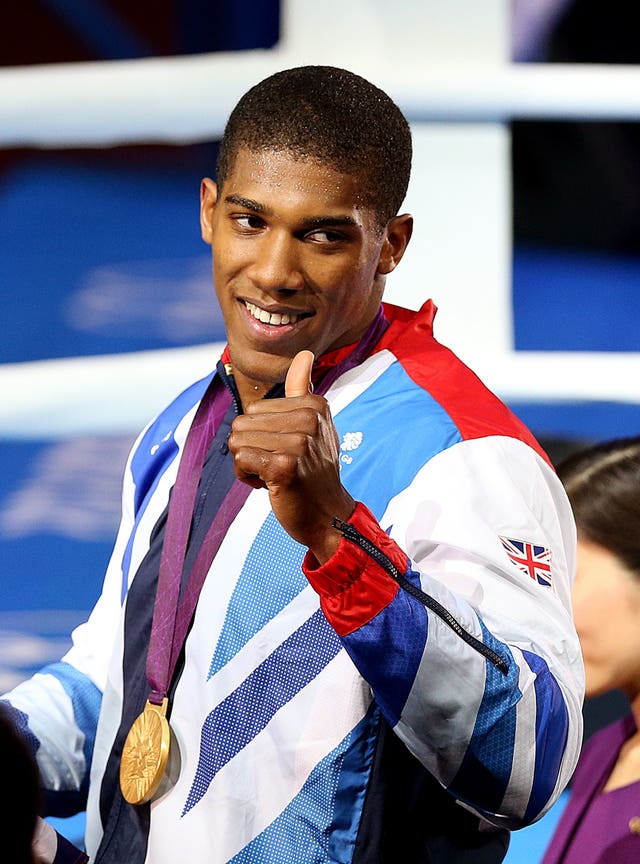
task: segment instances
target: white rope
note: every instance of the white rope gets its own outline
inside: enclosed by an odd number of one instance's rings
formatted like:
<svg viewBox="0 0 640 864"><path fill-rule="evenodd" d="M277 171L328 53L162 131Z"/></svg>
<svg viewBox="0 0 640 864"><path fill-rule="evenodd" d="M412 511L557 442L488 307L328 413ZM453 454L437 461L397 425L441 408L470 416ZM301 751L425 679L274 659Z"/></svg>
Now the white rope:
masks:
<svg viewBox="0 0 640 864"><path fill-rule="evenodd" d="M95 434L135 434L185 387L212 371L222 350L223 342L195 347L82 358L75 358L2 365L0 369L0 391L3 395L0 411L0 438L62 438L72 435ZM640 403L640 353L554 352L514 352L508 355L477 357L473 368L488 386L506 401L551 403L556 402L600 402Z"/></svg>
<svg viewBox="0 0 640 864"><path fill-rule="evenodd" d="M223 342L184 349L169 349L121 354L57 359L0 365L0 391L3 395L0 406L0 438L54 438L86 434L134 434L186 387L212 371L224 347Z"/></svg>
<svg viewBox="0 0 640 864"><path fill-rule="evenodd" d="M139 60L47 65L0 69L0 146L102 146L133 142L192 142L219 139L228 115L239 97L258 80L280 69L306 61L289 51L270 50ZM632 120L640 118L640 66L544 64L509 64L475 67L432 66L425 57L412 57L401 65L374 61L368 56L354 58L352 68L375 81L395 99L410 120L489 122L517 118L607 119Z"/></svg>
<svg viewBox="0 0 640 864"><path fill-rule="evenodd" d="M312 0L283 0L283 37L276 49L142 60L48 65L0 69L0 146L74 147L143 142L187 143L220 138L226 119L238 99L251 85L277 70L314 61L346 65L382 86L397 102L411 121L494 123L516 118L601 119L635 120L640 118L640 67L620 66L511 64L500 62L443 62L448 52L437 56L438 4L424 0L407 1L406 28L399 32L396 12L385 4L354 0L330 0L319 13ZM211 369L220 350L219 344L194 348L0 365L0 435L11 437L55 437L92 432L134 433L179 390ZM489 347L492 353L464 357L494 391L507 400L640 402L640 358L640 354L512 352ZM471 18L469 42L458 27L447 50L477 47L476 27L489 10L446 0L453 19L463 7ZM493 8L497 30L508 9L505 0ZM352 19L350 26L334 27L340 10ZM431 33L434 41L427 52L423 44ZM349 33L359 32L358 49Z"/></svg>

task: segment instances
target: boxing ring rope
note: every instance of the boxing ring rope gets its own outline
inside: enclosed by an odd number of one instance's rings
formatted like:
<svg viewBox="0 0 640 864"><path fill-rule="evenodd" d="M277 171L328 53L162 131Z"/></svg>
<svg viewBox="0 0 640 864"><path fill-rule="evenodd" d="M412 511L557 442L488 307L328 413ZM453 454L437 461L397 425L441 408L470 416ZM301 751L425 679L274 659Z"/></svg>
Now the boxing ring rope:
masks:
<svg viewBox="0 0 640 864"><path fill-rule="evenodd" d="M276 51L251 51L158 59L62 64L0 69L0 146L74 147L108 146L137 142L189 143L220 138L227 117L239 97L255 82L277 70L305 62L294 54ZM500 122L512 119L562 119L635 120L640 118L640 66L547 64L506 64L464 71L433 66L415 58L403 69L380 62L352 64L357 71L380 84L397 102L411 121L466 122Z"/></svg>
<svg viewBox="0 0 640 864"><path fill-rule="evenodd" d="M306 62L294 53L277 50L96 63L84 63L0 69L0 147L98 147L137 142L188 143L219 138L230 109L249 86L277 69ZM218 343L213 345L111 356L5 364L0 367L0 437L60 436L78 433L136 431L164 402L192 380L210 371L222 347ZM628 120L640 119L640 66L498 65L463 72L457 68L435 68L418 59L401 67L380 62L370 68L363 59L350 67L380 84L397 101L411 121L464 122L503 122L512 118ZM640 353L509 352L505 355L490 353L474 364L477 372L503 399L526 401L615 401L640 404ZM119 404L118 412L109 409L108 402Z"/></svg>

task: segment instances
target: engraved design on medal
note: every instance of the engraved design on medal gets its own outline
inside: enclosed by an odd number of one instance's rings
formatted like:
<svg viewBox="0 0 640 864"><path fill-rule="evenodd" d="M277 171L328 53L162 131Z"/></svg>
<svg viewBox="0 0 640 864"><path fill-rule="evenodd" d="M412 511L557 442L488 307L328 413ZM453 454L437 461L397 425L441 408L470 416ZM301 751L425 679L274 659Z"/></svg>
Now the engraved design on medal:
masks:
<svg viewBox="0 0 640 864"><path fill-rule="evenodd" d="M124 744L120 767L120 783L122 794L126 801L132 804L142 804L151 800L161 783L169 755L170 739L170 728L166 717L167 699L165 698L160 706L147 701L144 710L133 723Z"/></svg>

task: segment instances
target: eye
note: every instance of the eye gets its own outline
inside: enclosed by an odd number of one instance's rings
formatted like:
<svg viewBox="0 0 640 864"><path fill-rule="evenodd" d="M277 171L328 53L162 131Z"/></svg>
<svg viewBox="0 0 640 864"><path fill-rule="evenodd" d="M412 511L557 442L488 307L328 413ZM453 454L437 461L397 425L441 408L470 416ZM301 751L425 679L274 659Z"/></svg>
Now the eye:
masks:
<svg viewBox="0 0 640 864"><path fill-rule="evenodd" d="M263 220L259 215L248 213L238 214L231 217L238 228L247 231L253 231L262 228L264 224Z"/></svg>
<svg viewBox="0 0 640 864"><path fill-rule="evenodd" d="M345 238L344 234L334 230L328 229L317 229L305 235L309 241L321 244L334 244L343 241Z"/></svg>

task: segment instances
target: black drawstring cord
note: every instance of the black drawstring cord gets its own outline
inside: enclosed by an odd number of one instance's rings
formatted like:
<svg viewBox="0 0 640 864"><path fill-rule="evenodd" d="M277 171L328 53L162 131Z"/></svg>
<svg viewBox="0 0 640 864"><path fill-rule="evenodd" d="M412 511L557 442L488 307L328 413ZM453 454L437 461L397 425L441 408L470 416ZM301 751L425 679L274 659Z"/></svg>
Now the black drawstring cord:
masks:
<svg viewBox="0 0 640 864"><path fill-rule="evenodd" d="M457 634L465 642L480 653L500 671L504 674L509 674L509 665L501 656L463 628L447 609L412 583L400 572L389 558L373 543L350 524L334 517L332 523L335 528L347 539L359 546L389 574L400 586L404 590L433 612Z"/></svg>

